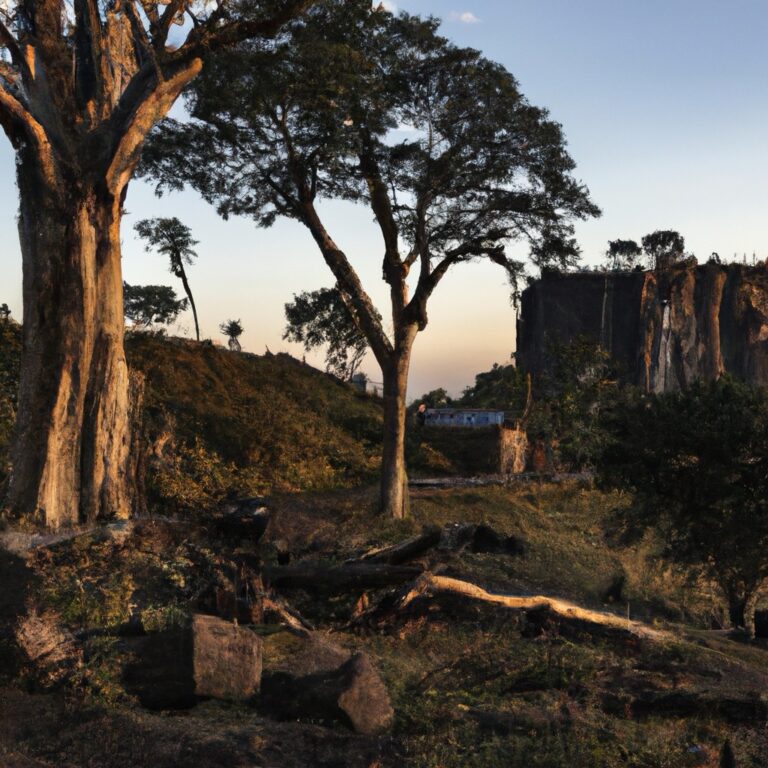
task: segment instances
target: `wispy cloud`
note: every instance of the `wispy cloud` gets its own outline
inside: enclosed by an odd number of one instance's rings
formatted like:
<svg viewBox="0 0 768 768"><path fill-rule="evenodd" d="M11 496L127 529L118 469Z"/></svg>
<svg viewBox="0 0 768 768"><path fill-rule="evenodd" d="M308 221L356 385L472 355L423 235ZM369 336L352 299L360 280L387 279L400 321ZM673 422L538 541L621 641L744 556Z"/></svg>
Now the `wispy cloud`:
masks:
<svg viewBox="0 0 768 768"><path fill-rule="evenodd" d="M467 24L475 24L480 22L480 19L475 14L470 11L452 11L449 15L449 20Z"/></svg>
<svg viewBox="0 0 768 768"><path fill-rule="evenodd" d="M388 0L381 0L381 4L386 11L393 13L397 13L398 9L397 4Z"/></svg>

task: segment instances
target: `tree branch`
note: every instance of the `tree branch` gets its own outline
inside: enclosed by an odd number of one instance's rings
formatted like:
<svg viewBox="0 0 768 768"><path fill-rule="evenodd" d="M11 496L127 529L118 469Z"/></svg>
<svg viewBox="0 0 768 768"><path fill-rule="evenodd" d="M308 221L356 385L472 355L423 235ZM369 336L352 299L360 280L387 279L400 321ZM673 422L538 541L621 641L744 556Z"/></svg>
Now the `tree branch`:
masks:
<svg viewBox="0 0 768 768"><path fill-rule="evenodd" d="M139 103L137 108L128 114L124 124L116 132L116 139L106 175L107 186L114 193L118 193L127 182L139 157L141 147L148 133L157 122L164 117L182 90L202 70L202 61L197 58L178 68L175 74L157 84L148 96L135 95ZM134 85L133 80L123 97L128 97L128 91ZM140 72L134 76L134 80L140 76Z"/></svg>
<svg viewBox="0 0 768 768"><path fill-rule="evenodd" d="M11 55L12 60L17 66L21 67L24 63L24 58L18 43L13 35L1 19L0 21L0 44L8 50Z"/></svg>
<svg viewBox="0 0 768 768"><path fill-rule="evenodd" d="M256 20L240 20L214 29L210 23L204 23L191 31L184 44L176 51L169 54L169 61L182 62L197 58L208 52L233 45L244 40L255 37L273 37L283 25L310 7L316 0L287 0L285 6L271 18ZM209 22L217 15L215 11Z"/></svg>
<svg viewBox="0 0 768 768"><path fill-rule="evenodd" d="M31 114L26 108L24 104L15 97L6 89L0 86L0 122L13 142L15 136L8 130L12 126L16 128L15 139L26 138L36 149L41 171L51 187L57 186L57 176L53 152L46 134L42 126Z"/></svg>
<svg viewBox="0 0 768 768"><path fill-rule="evenodd" d="M376 312L372 301L362 285L357 274L345 255L332 239L322 223L311 201L302 201L301 210L301 219L310 231L342 291L346 292L353 304L362 331L365 335L377 360L382 368L389 364L393 351L392 344L384 331Z"/></svg>

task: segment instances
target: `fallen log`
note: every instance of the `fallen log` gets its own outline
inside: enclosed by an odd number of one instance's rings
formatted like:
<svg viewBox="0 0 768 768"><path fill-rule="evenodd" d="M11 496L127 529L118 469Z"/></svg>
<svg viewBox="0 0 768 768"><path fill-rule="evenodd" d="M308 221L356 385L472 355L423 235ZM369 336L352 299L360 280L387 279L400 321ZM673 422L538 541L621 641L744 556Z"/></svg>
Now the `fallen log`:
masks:
<svg viewBox="0 0 768 768"><path fill-rule="evenodd" d="M424 571L423 567L364 563L329 567L324 565L300 563L292 566L271 566L264 569L263 575L265 584L272 588L287 589L303 589L313 592L336 594L358 589L362 590L380 588L403 584L416 578Z"/></svg>
<svg viewBox="0 0 768 768"><path fill-rule="evenodd" d="M344 564L348 566L364 563L381 563L391 565L399 565L423 554L429 550L436 547L441 541L442 529L437 526L427 526L421 534L394 545L369 551L358 558L348 561Z"/></svg>
<svg viewBox="0 0 768 768"><path fill-rule="evenodd" d="M403 612L415 602L431 596L445 595L462 597L470 600L530 614L539 614L539 620L544 616L589 627L597 628L645 639L662 639L668 637L668 633L657 630L639 622L629 620L611 613L590 610L560 599L543 596L515 596L492 593L473 583L445 576L423 573L414 583L390 608L390 612Z"/></svg>

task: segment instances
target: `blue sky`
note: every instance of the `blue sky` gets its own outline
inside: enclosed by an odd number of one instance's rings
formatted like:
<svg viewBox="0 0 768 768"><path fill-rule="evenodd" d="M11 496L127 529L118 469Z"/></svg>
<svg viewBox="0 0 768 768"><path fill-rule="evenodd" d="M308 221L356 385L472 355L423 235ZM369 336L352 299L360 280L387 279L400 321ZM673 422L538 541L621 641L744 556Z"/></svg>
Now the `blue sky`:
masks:
<svg viewBox="0 0 768 768"><path fill-rule="evenodd" d="M765 223L768 194L768 2L761 0L470 0L397 0L398 9L444 19L443 33L460 44L476 47L514 72L530 102L547 108L563 126L577 170L603 212L603 218L579 225L577 232L586 262L598 262L609 238L638 238L654 229L675 228L685 236L688 249L703 259L715 250L725 257L768 257L768 232ZM145 254L131 231L136 219L154 215L175 215L192 227L201 257L189 273L205 336L218 337L218 324L229 317L243 319L245 348L255 352L286 350L301 355L301 348L282 342L283 305L294 293L331 284L330 276L311 240L297 222L281 222L266 232L243 220L224 222L191 192L156 200L147 186L135 181L129 190L123 234L125 278L130 282L176 284L160 258ZM479 372L507 359L514 348L514 315L500 269L477 264L461 267L449 276L432 299L429 328L417 339L411 373L411 397L441 385L457 393ZM341 204L325 206L330 230L350 255L382 311L387 308L380 278L378 241L366 210ZM0 139L0 296L20 317L21 267L16 233L12 154L7 141ZM180 331L192 334L192 317L183 319ZM380 378L371 358L365 365L372 378Z"/></svg>

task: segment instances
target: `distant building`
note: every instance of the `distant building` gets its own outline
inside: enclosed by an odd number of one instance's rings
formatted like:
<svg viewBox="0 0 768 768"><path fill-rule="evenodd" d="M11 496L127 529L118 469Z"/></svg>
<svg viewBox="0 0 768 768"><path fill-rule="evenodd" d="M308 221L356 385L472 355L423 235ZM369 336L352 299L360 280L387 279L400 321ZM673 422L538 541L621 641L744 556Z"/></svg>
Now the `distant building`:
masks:
<svg viewBox="0 0 768 768"><path fill-rule="evenodd" d="M426 413L425 426L454 427L484 427L496 425L500 426L504 424L506 412L486 409L427 408Z"/></svg>
<svg viewBox="0 0 768 768"><path fill-rule="evenodd" d="M370 381L365 373L358 373L351 377L350 382L356 389L362 393L368 394L376 396L381 396L383 389L383 383Z"/></svg>

